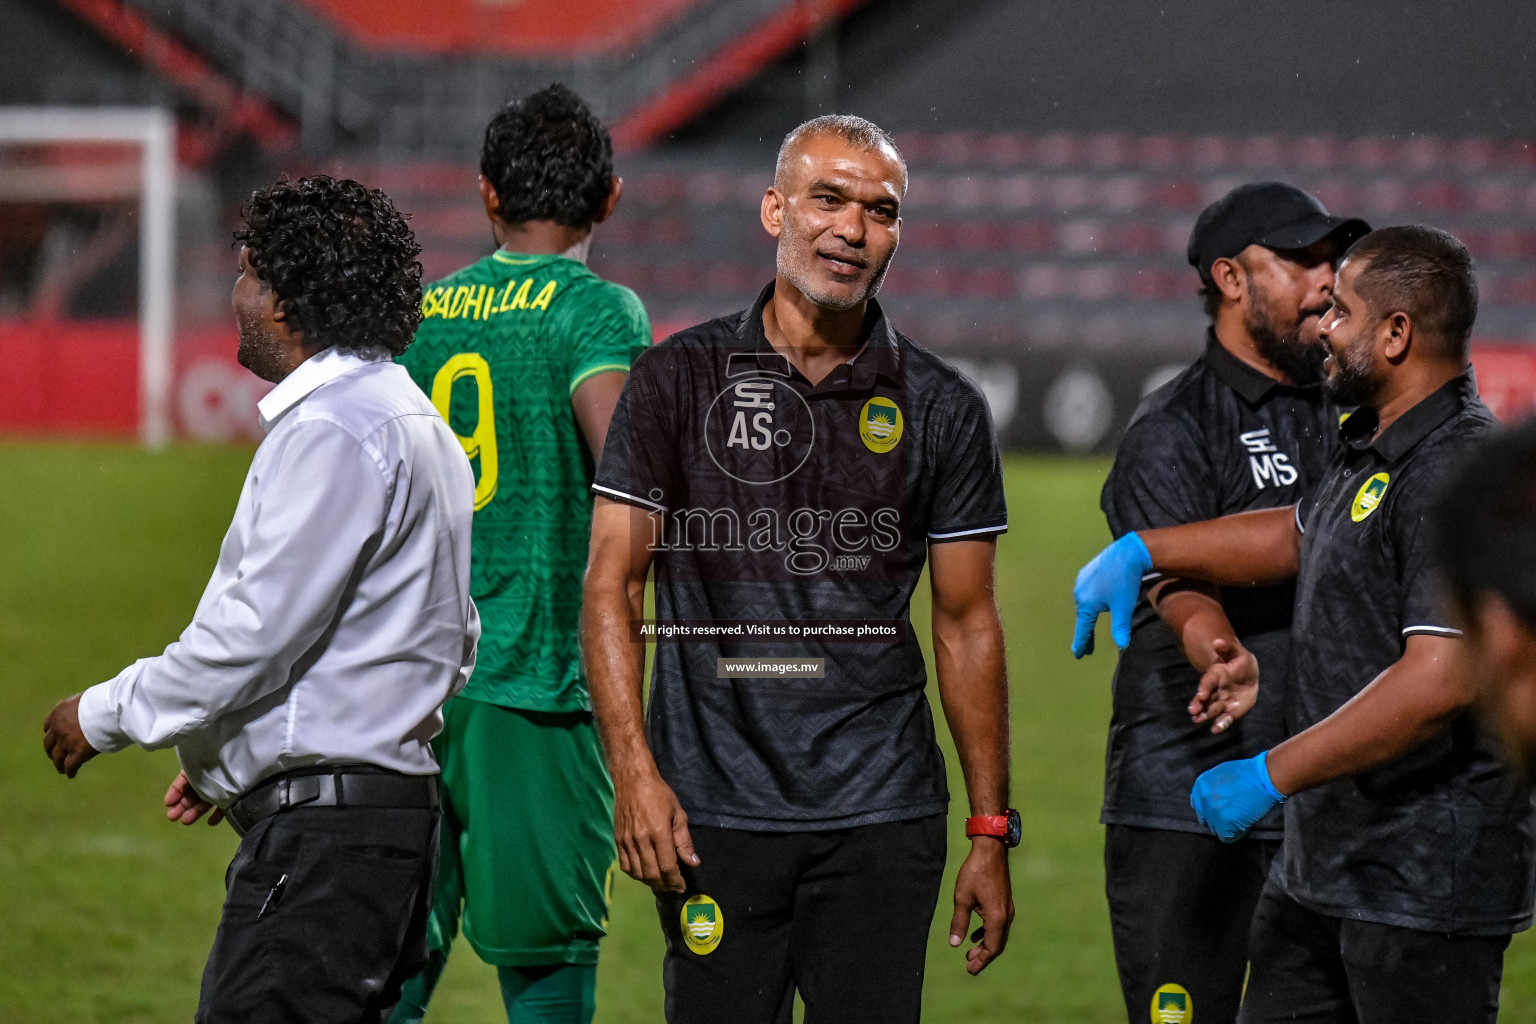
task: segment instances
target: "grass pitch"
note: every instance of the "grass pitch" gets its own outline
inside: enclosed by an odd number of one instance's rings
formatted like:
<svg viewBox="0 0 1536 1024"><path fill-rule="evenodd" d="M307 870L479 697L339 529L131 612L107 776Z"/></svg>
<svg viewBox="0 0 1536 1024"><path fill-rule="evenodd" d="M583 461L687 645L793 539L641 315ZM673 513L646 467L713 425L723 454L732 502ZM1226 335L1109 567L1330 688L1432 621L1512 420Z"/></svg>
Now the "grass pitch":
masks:
<svg viewBox="0 0 1536 1024"><path fill-rule="evenodd" d="M72 784L56 776L41 752L40 723L56 699L109 677L134 658L159 652L187 623L211 569L250 457L249 449L199 446L150 455L125 446L0 444L0 965L0 1019L9 1024L167 1024L189 1020L221 902L223 872L237 840L229 829L173 826L164 820L159 801L176 768L173 754L130 751L92 762ZM1017 917L1006 955L976 980L964 975L962 954L946 945L949 882L934 917L925 999L926 1019L939 1022L1109 1022L1125 1018L1115 977L1102 889L1101 828L1097 823L1112 659L1102 653L1079 664L1070 659L1070 582L1077 567L1108 538L1096 501L1106 462L1014 457L1006 465L1012 531L999 542L999 595L1007 633L1014 722L1014 801L1025 817L1025 844L1011 856ZM606 1024L654 1024L661 1020L660 935L648 889L619 878L600 970L597 1020ZM493 972L461 944L452 959L429 1020L483 1024L504 1020ZM1520 936L1507 957L1503 1020L1536 1020L1536 939ZM938 714L952 772L950 879L963 854L964 791ZM921 589L912 616L925 635L928 605ZM861 942L860 923L848 921L845 940Z"/></svg>

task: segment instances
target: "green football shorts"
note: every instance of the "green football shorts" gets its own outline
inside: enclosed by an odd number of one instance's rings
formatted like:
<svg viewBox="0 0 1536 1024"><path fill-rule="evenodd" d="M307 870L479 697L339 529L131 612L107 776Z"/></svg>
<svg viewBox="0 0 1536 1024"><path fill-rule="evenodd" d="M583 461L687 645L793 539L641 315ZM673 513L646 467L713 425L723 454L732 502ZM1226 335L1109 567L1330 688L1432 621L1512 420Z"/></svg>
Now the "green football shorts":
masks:
<svg viewBox="0 0 1536 1024"><path fill-rule="evenodd" d="M613 789L590 712L526 712L456 696L444 708L445 726L433 744L442 769L443 809L440 864L430 938L433 950L448 950L461 920L465 937L482 960L492 965L520 967L553 964L596 964L599 940L605 933L616 855L613 833Z"/></svg>

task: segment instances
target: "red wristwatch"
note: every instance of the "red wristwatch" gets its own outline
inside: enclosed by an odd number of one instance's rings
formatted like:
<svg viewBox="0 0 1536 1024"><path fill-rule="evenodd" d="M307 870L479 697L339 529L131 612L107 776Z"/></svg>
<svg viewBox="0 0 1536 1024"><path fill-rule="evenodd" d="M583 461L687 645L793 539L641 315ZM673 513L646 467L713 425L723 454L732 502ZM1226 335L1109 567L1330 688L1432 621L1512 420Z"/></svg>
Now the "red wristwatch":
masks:
<svg viewBox="0 0 1536 1024"><path fill-rule="evenodd" d="M1022 837L1022 827L1019 813L1013 809L1008 809L1003 815L977 816L967 818L965 824L967 838L974 838L980 836L988 836L1001 839L1008 848L1018 847Z"/></svg>

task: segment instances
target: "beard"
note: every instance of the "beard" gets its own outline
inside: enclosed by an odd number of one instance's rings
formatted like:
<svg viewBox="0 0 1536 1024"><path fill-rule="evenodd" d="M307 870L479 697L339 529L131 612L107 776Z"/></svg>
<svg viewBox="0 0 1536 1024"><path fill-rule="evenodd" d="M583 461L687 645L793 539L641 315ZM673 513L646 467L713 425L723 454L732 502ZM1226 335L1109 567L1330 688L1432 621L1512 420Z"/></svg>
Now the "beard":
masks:
<svg viewBox="0 0 1536 1024"><path fill-rule="evenodd" d="M814 238L804 236L796 228L791 218L786 217L781 227L776 264L777 271L817 307L832 311L841 312L853 309L877 294L895 251L894 247L873 270L864 283L864 289L843 293L838 293L822 287L817 272L818 256Z"/></svg>
<svg viewBox="0 0 1536 1024"><path fill-rule="evenodd" d="M1324 380L1324 392L1336 405L1373 407L1384 381L1385 373L1377 368L1372 357L1371 335L1366 331L1334 355L1336 371Z"/></svg>
<svg viewBox="0 0 1536 1024"><path fill-rule="evenodd" d="M274 333L258 317L241 314L237 311L238 336L237 361L260 379L275 383L281 381L287 372L285 349Z"/></svg>
<svg viewBox="0 0 1536 1024"><path fill-rule="evenodd" d="M1251 277L1248 283L1249 308L1245 316L1245 327L1260 357L1287 376L1297 387L1318 383L1323 377L1323 364L1327 355L1326 346L1319 340L1307 340L1302 337L1302 325L1309 317L1322 314L1325 310L1301 310L1293 321L1286 322L1275 312L1262 291L1254 289Z"/></svg>

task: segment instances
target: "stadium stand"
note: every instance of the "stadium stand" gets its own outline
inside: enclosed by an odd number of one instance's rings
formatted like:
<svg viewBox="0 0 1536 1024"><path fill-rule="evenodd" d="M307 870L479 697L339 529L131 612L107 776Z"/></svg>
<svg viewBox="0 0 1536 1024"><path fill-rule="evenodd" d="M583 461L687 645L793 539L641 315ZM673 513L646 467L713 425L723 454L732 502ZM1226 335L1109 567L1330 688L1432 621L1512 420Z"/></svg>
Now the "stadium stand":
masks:
<svg viewBox="0 0 1536 1024"><path fill-rule="evenodd" d="M1110 442L1144 392L1199 352L1205 327L1185 251L1190 226L1201 207L1241 182L1279 177L1315 191L1330 208L1366 217L1375 225L1427 221L1459 234L1478 258L1482 297L1477 337L1484 392L1502 416L1522 415L1536 399L1536 306L1536 145L1475 139L1343 140L1321 137L1224 137L917 134L898 138L912 170L901 247L881 295L907 333L959 360L987 389L1006 442L1024 446L1093 448ZM620 160L627 190L617 215L597 233L592 260L599 273L637 289L661 334L747 305L772 272L773 244L757 221L769 163L654 154ZM378 183L411 212L429 275L442 275L485 254L489 237L471 185L477 172L471 164L341 164L329 169Z"/></svg>
<svg viewBox="0 0 1536 1024"><path fill-rule="evenodd" d="M373 0L305 0L306 4L326 16L363 45L375 49L471 53L495 51L518 55L572 57L594 52L610 51L639 43L665 23L679 19L703 0L648 0L643 4L624 0L591 0L577 5L564 0L524 0L514 3L488 4L480 0L438 0L430 4L381 4Z"/></svg>
<svg viewBox="0 0 1536 1024"><path fill-rule="evenodd" d="M1199 134L1142 112L1147 129L1020 133L1021 114L1002 130L950 131L949 124L994 124L1046 67L988 62L986 75L958 74L955 61L977 51L1027 47L1041 27L998 0L945 17L939 0L659 0L658 4L449 1L431 5L348 0L19 0L34 39L86 67L111 68L116 90L139 65L163 84L183 119L178 318L183 425L203 437L249 432L248 385L238 369L214 369L227 319L228 219L241 196L280 171L331 170L386 189L412 216L429 278L484 256L491 241L475 193L477 147L487 115L506 97L561 79L588 96L613 129L627 188L617 216L597 234L593 266L642 294L660 334L747 304L771 272L772 243L758 225L758 209L778 135L798 118L843 100L898 130L912 172L900 253L881 294L908 333L962 361L981 380L1010 443L1087 448L1109 444L1145 389L1198 351L1204 328L1184 250L1191 221L1203 205L1239 182L1278 177L1313 190L1332 208L1382 224L1427 221L1459 234L1477 257L1484 296L1477 337L1488 370L1481 384L1507 415L1536 401L1536 148L1510 135L1496 108L1465 106L1466 127L1440 127L1444 135L1352 136L1360 111L1344 100L1331 127L1262 134L1244 127L1288 124L1290 106L1245 94L1210 116L1225 134ZM1094 93L1093 110L1125 111L1123 83L1166 73L1149 46L1123 74L1102 82L1049 68L1058 95ZM37 352L38 332L12 322L0 341ZM80 103L89 75L68 74L47 87ZM9 300L4 316L36 319L36 293ZM0 66L0 83L27 97L47 97ZM1088 23L1051 23L1071 45ZM1078 426L1049 426L1049 409L1067 410ZM112 345L101 332L82 338L80 351ZM67 317L91 317L76 298L61 305Z"/></svg>
<svg viewBox="0 0 1536 1024"><path fill-rule="evenodd" d="M1006 348L1017 346L1157 347L1188 355L1199 348L1202 321L1184 251L1192 219L1204 205L1242 181L1281 178L1314 190L1330 208L1364 216L1376 224L1430 221L1463 237L1479 261L1483 292L1479 336L1507 341L1536 341L1536 176L1536 145L1484 140L1082 136L1002 135L905 135L898 140L912 168L901 250L883 290L917 332L943 346ZM593 262L604 274L637 288L661 324L689 323L746 304L769 273L771 242L757 225L759 203L769 177L765 166L702 165L693 158L650 156L622 160L627 192L617 216L598 233ZM444 272L483 253L487 235L471 186L476 172L471 165L435 164L339 165L334 169L377 182L409 209L427 250L429 273Z"/></svg>
<svg viewBox="0 0 1536 1024"><path fill-rule="evenodd" d="M611 124L620 148L639 149L694 116L822 25L857 8L864 0L667 0L639 5L610 0L582 6L540 0L493 9L465 0L431 4L374 4L361 0L60 0L93 13L95 21L146 20L198 49L248 91L260 95L299 124L307 151L360 150L398 154L468 156L487 118L505 97L561 79L577 88Z"/></svg>
<svg viewBox="0 0 1536 1024"><path fill-rule="evenodd" d="M115 0L58 0L59 4L128 53L141 55L162 77L194 100L206 118L185 123L179 135L179 161L196 165L208 160L232 133L250 133L268 147L283 148L293 143L293 124L258 95L250 94L239 88L192 49L158 29L149 18Z"/></svg>
<svg viewBox="0 0 1536 1024"><path fill-rule="evenodd" d="M1506 415L1525 410L1536 395L1530 348L1536 334L1536 145L1485 140L1372 139L950 134L903 136L898 140L912 167L902 246L881 294L908 333L985 373L987 365L1022 367L1004 374L1013 405L1047 409L1046 385L1076 371L1076 402L1109 406L1095 429L1050 429L1043 412L1016 421L1009 436L1014 443L1092 447L1106 442L1151 380L1193 357L1202 343L1203 323L1184 249L1198 209L1241 181L1278 177L1314 190L1329 207L1383 224L1428 221L1462 236L1478 260L1483 299L1476 339L1488 362L1483 387ZM758 224L759 202L770 177L767 166L652 154L621 159L626 201L596 236L592 262L599 273L637 289L661 334L747 305L771 273L773 244ZM429 279L484 256L491 242L475 190L477 168L466 162L345 161L315 167L383 187L412 217ZM204 405L236 386L232 377L225 388L183 398L182 419L218 420ZM219 239L183 261L221 267L229 261L227 243ZM209 287L222 292L227 282L215 273ZM35 349L35 333L12 338Z"/></svg>

